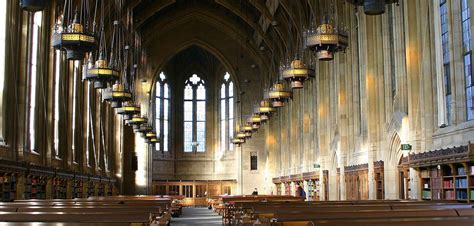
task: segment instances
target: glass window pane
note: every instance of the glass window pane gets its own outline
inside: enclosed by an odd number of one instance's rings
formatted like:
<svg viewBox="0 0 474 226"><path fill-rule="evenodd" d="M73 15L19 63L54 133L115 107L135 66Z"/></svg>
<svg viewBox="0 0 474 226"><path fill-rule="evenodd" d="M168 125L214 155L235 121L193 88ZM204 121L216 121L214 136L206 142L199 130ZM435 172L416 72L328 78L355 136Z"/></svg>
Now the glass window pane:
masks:
<svg viewBox="0 0 474 226"><path fill-rule="evenodd" d="M193 107L193 102L191 101L185 101L184 104L184 120L187 121L192 121L193 119L193 113L192 115L193 111L192 109Z"/></svg>
<svg viewBox="0 0 474 226"><path fill-rule="evenodd" d="M221 95L221 98L225 98L226 96L225 84L222 84L221 87L220 91Z"/></svg>
<svg viewBox="0 0 474 226"><path fill-rule="evenodd" d="M229 150L233 150L234 145L230 142L233 137L234 127L234 123L233 119L230 119L229 122L229 131L228 129L229 133L228 132L229 136Z"/></svg>
<svg viewBox="0 0 474 226"><path fill-rule="evenodd" d="M162 140L163 145L163 149L164 151L168 151L168 135L169 129L168 120L164 120L163 127L163 142Z"/></svg>
<svg viewBox="0 0 474 226"><path fill-rule="evenodd" d="M192 152L192 139L193 127L193 123L191 122L184 122L184 151L187 152Z"/></svg>
<svg viewBox="0 0 474 226"><path fill-rule="evenodd" d="M169 101L168 99L164 99L163 112L163 117L166 121L168 119L169 109Z"/></svg>
<svg viewBox="0 0 474 226"><path fill-rule="evenodd" d="M166 77L164 73L162 71L160 74L160 78L162 81L166 79Z"/></svg>
<svg viewBox="0 0 474 226"><path fill-rule="evenodd" d="M204 101L197 101L196 103L197 108L196 113L197 121L205 121L206 117L206 108L205 110L206 104L205 106L206 102Z"/></svg>
<svg viewBox="0 0 474 226"><path fill-rule="evenodd" d="M42 18L42 12L37 12L33 14L32 35L31 51L30 60L30 77L29 75L30 82L29 87L30 85L29 104L29 130L28 128L29 134L28 133L29 141L29 146L30 150L35 150L35 127L36 95L36 83L38 74L37 73L37 67L38 55L40 40L39 41L40 36L39 35L41 26Z"/></svg>
<svg viewBox="0 0 474 226"><path fill-rule="evenodd" d="M156 97L161 97L161 83L159 82L156 83L156 89L155 87L156 93Z"/></svg>
<svg viewBox="0 0 474 226"><path fill-rule="evenodd" d="M169 98L169 88L167 83L165 83L164 86L164 98Z"/></svg>
<svg viewBox="0 0 474 226"><path fill-rule="evenodd" d="M189 85L186 85L184 92L184 99L187 100L192 100L193 98L193 91L192 86L188 84Z"/></svg>
<svg viewBox="0 0 474 226"><path fill-rule="evenodd" d="M226 100L224 99L223 98L220 102L220 118L221 120L225 120L226 118Z"/></svg>
<svg viewBox="0 0 474 226"><path fill-rule="evenodd" d="M229 103L228 101L229 105L229 117L230 119L234 118L234 98L229 98Z"/></svg>
<svg viewBox="0 0 474 226"><path fill-rule="evenodd" d="M155 114L155 118L159 119L160 117L161 119L161 100L160 98L156 98L156 100L155 107L156 105Z"/></svg>
<svg viewBox="0 0 474 226"><path fill-rule="evenodd" d="M59 118L60 114L59 113L60 105L59 107L60 101L59 103L60 89L61 68L62 56L62 51L60 50L56 50L55 53L55 71L54 92L54 144L55 156L58 156L59 140Z"/></svg>
<svg viewBox="0 0 474 226"><path fill-rule="evenodd" d="M203 84L200 84L197 89L197 100L205 100L206 98L206 92L205 88Z"/></svg>
<svg viewBox="0 0 474 226"><path fill-rule="evenodd" d="M221 150L219 151L225 151L226 149L226 129L225 120L221 120L220 123L220 148Z"/></svg>
<svg viewBox="0 0 474 226"><path fill-rule="evenodd" d="M229 97L233 97L234 95L234 89L233 82L230 82L229 85Z"/></svg>

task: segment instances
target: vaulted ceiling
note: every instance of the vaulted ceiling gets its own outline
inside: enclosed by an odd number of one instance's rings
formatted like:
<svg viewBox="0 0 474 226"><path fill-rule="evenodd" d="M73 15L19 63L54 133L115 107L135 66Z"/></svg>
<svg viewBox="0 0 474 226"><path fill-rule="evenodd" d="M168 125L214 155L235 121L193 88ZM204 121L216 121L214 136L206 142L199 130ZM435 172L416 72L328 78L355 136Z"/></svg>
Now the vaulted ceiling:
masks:
<svg viewBox="0 0 474 226"><path fill-rule="evenodd" d="M232 67L239 57L247 57L248 65L257 65L261 67L261 72L267 71L270 66L270 58L274 49L276 54L281 54L284 50L288 40L295 40L295 35L301 35L301 27L308 25L312 0L175 0L136 0L129 3L133 9L134 21L134 27L141 32L145 48L150 59L149 63L153 64L154 75L158 70L162 70L170 59L181 51L193 45L197 45L216 56L227 67Z"/></svg>

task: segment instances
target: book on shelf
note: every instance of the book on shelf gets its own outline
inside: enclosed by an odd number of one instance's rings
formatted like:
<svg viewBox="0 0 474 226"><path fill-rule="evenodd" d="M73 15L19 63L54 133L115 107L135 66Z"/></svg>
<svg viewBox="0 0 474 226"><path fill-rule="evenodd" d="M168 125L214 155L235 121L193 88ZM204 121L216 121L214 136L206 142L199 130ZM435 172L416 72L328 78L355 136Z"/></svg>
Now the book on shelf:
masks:
<svg viewBox="0 0 474 226"><path fill-rule="evenodd" d="M455 195L454 191L445 191L445 199L447 200L451 200L455 199Z"/></svg>
<svg viewBox="0 0 474 226"><path fill-rule="evenodd" d="M465 190L461 190L463 191L456 191L456 199L466 200L468 198L467 195L467 191Z"/></svg>
<svg viewBox="0 0 474 226"><path fill-rule="evenodd" d="M467 188L467 178L457 178L456 181L456 188Z"/></svg>
<svg viewBox="0 0 474 226"><path fill-rule="evenodd" d="M431 199L431 191L423 191L422 196L423 199Z"/></svg>
<svg viewBox="0 0 474 226"><path fill-rule="evenodd" d="M443 187L446 188L453 188L453 180L451 179L449 180L444 180L443 183Z"/></svg>
<svg viewBox="0 0 474 226"><path fill-rule="evenodd" d="M430 176L429 175L429 171L427 170L422 170L421 173L421 177L424 178L429 178Z"/></svg>
<svg viewBox="0 0 474 226"><path fill-rule="evenodd" d="M457 170L457 174L461 176L464 175L466 175L465 168L463 167L458 167Z"/></svg>

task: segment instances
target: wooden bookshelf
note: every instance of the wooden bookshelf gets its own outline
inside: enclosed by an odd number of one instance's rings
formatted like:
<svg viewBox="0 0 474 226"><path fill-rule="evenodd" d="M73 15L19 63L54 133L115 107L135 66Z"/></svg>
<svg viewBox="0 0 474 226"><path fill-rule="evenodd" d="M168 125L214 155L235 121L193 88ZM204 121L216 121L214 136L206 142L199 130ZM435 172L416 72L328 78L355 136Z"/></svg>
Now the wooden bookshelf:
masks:
<svg viewBox="0 0 474 226"><path fill-rule="evenodd" d="M71 182L72 190L72 198L83 198L83 191L84 185L82 181L83 180L77 179L73 179L72 184Z"/></svg>
<svg viewBox="0 0 474 226"><path fill-rule="evenodd" d="M381 200L385 199L384 198L384 162L382 161L376 161L372 164L374 164L374 175L376 194L376 199Z"/></svg>
<svg viewBox="0 0 474 226"><path fill-rule="evenodd" d="M52 190L53 196L52 194L53 199L66 199L67 197L67 180L68 179L55 177L55 178L52 179Z"/></svg>
<svg viewBox="0 0 474 226"><path fill-rule="evenodd" d="M321 190L319 175L319 171L314 171L312 172L303 173L302 175L303 179L306 183L307 186L306 186L305 190L307 195L308 201L318 201L320 200Z"/></svg>
<svg viewBox="0 0 474 226"><path fill-rule="evenodd" d="M14 201L16 197L17 189L17 175L13 173L0 173L0 187L1 201Z"/></svg>
<svg viewBox="0 0 474 226"><path fill-rule="evenodd" d="M87 198L93 196L95 196L95 185L94 181L90 181L92 180L89 181L86 183L87 187L86 185L86 190Z"/></svg>
<svg viewBox="0 0 474 226"><path fill-rule="evenodd" d="M24 197L26 199L46 199L46 190L47 178L42 176L33 176L31 175L26 178L24 186L25 186Z"/></svg>
<svg viewBox="0 0 474 226"><path fill-rule="evenodd" d="M420 182L420 193L423 200L455 200L461 202L474 202L474 145L469 143L468 145L415 154L410 154L408 164L419 172Z"/></svg>

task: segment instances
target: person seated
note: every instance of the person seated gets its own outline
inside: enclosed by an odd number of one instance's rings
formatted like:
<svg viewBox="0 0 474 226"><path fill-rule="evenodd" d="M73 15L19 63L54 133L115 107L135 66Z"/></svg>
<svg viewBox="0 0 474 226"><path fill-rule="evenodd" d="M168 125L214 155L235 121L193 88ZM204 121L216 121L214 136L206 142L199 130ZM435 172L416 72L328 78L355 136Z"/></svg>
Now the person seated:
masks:
<svg viewBox="0 0 474 226"><path fill-rule="evenodd" d="M258 195L258 193L257 188L254 188L254 192L253 190L252 195Z"/></svg>

